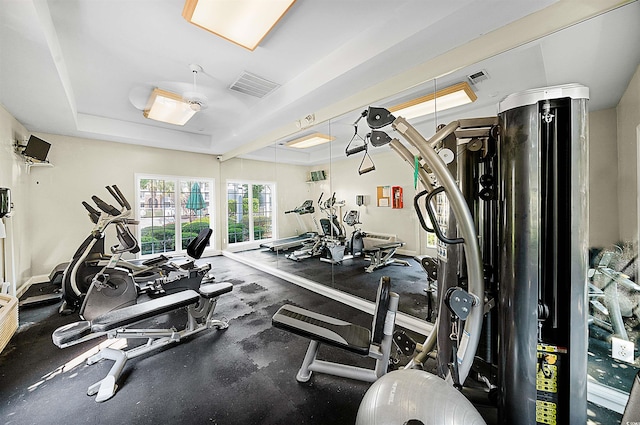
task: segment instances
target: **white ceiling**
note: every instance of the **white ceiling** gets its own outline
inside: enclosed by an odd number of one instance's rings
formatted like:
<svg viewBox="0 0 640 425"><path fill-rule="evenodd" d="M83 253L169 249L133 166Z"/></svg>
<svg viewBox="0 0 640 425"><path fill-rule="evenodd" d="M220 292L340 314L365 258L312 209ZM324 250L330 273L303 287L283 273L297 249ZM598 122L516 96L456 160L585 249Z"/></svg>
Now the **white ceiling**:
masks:
<svg viewBox="0 0 640 425"><path fill-rule="evenodd" d="M385 104L457 83L476 71L485 70L491 78L474 86L479 99L472 105L447 113L477 116L494 114L498 100L511 93L535 87L576 82L590 86L592 110L615 107L640 61L640 5L636 2L535 41L523 38L530 34L546 34L611 8L617 1L594 0L578 2L569 0L509 1L463 0L449 1L425 0L298 0L253 53L188 23L181 16L184 0L0 0L0 103L31 132L57 134L229 156L239 154L260 159L274 158L272 144L279 150L278 159L294 163L316 163L344 151L360 108L371 102ZM209 106L181 127L145 119L138 105L156 87L182 92L190 89L194 80L188 64L200 64L205 72L197 75L197 87L209 98ZM295 126L295 122L312 113L320 123L312 129L330 132L338 138L331 149L302 152L285 149L278 143L306 133ZM262 100L229 90L230 86L245 70L281 85ZM435 127L432 118L415 123L427 129Z"/></svg>

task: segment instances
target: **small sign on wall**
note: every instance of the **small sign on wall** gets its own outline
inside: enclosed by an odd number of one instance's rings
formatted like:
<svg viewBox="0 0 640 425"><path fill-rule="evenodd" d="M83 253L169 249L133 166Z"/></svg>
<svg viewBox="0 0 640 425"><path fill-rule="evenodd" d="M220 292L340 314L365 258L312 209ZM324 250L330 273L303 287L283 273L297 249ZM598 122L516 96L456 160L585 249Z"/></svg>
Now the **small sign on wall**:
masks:
<svg viewBox="0 0 640 425"><path fill-rule="evenodd" d="M391 187L389 186L378 186L377 189L377 206L380 207L389 207L391 204Z"/></svg>

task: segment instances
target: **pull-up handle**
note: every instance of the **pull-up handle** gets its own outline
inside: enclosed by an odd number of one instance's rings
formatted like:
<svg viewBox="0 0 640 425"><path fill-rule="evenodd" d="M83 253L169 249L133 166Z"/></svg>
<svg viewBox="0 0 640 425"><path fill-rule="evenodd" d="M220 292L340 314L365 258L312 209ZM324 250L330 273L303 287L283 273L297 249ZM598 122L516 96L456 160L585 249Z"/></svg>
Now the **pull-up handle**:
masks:
<svg viewBox="0 0 640 425"><path fill-rule="evenodd" d="M464 238L449 238L444 235L438 225L437 222L436 216L430 204L433 197L437 195L438 193L445 192L445 188L442 186L435 189L428 194L425 200L425 207L432 223L433 224L435 233L439 240L447 244L457 244L464 243Z"/></svg>

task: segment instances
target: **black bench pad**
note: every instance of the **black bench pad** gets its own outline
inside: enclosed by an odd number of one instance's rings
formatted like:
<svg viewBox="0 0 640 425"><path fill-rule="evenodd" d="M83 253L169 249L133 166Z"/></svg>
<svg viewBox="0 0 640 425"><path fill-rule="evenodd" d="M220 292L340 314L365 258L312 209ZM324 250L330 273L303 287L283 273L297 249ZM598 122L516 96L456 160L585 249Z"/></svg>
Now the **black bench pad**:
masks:
<svg viewBox="0 0 640 425"><path fill-rule="evenodd" d="M395 248L398 248L404 246L404 242L390 242L388 243L375 245L368 249L365 249L365 252L373 252Z"/></svg>
<svg viewBox="0 0 640 425"><path fill-rule="evenodd" d="M232 291L233 285L229 282L220 282L218 283L213 283L202 285L198 288L198 291L202 297L208 299L213 298Z"/></svg>
<svg viewBox="0 0 640 425"><path fill-rule="evenodd" d="M136 322L178 309L196 303L200 297L198 293L192 290L187 290L158 298L142 303L123 308L106 313L94 319L91 323L91 328L92 332L104 332L121 327L132 324Z"/></svg>
<svg viewBox="0 0 640 425"><path fill-rule="evenodd" d="M80 321L65 325L60 327L55 330L52 335L52 340L55 345L59 347L63 345L81 338L91 333L91 323L88 321Z"/></svg>
<svg viewBox="0 0 640 425"><path fill-rule="evenodd" d="M371 334L369 329L340 320L291 305L283 305L275 314L272 319L272 324L277 327L320 342L339 347L358 354L364 355L368 355L371 342Z"/></svg>

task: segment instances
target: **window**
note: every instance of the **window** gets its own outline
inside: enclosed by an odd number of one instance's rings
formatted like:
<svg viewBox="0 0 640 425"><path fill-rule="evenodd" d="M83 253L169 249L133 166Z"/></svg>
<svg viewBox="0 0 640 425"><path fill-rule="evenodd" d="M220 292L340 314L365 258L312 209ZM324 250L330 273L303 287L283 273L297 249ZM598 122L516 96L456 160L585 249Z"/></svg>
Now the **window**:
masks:
<svg viewBox="0 0 640 425"><path fill-rule="evenodd" d="M138 226L138 237L142 255L184 251L188 245L198 234L201 229L211 227L213 191L213 180L178 177L136 176L138 193L136 209L140 224Z"/></svg>
<svg viewBox="0 0 640 425"><path fill-rule="evenodd" d="M235 181L227 183L228 225L228 238L229 244L254 241L272 238L274 231L274 215L275 183L252 183Z"/></svg>

